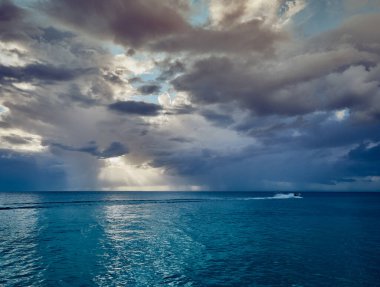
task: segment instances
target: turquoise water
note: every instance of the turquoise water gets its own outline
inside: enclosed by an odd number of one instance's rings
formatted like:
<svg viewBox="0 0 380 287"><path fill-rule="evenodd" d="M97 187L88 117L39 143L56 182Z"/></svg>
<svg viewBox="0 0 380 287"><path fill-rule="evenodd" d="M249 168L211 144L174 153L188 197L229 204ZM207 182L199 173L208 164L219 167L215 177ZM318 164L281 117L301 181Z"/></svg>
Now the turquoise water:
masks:
<svg viewBox="0 0 380 287"><path fill-rule="evenodd" d="M304 193L302 199L268 194L246 193L111 193L81 192L77 193L0 193L0 286L380 286L380 193Z"/></svg>

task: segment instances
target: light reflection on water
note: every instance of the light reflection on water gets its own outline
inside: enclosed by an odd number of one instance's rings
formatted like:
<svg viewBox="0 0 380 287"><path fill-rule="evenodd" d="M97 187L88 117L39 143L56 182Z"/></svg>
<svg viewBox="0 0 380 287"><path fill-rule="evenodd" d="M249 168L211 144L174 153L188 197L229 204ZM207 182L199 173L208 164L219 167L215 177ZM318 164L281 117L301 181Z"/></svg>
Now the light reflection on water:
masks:
<svg viewBox="0 0 380 287"><path fill-rule="evenodd" d="M196 262L196 258L200 256L203 246L195 241L181 229L173 214L165 214L160 207L149 205L117 205L104 207L104 220L103 225L105 236L101 243L103 249L110 251L101 257L99 264L106 267L106 273L98 276L93 280L100 286L108 286L112 285L121 286L151 286L157 283L165 285L169 284L173 286L190 284L191 279L185 276L189 262Z"/></svg>

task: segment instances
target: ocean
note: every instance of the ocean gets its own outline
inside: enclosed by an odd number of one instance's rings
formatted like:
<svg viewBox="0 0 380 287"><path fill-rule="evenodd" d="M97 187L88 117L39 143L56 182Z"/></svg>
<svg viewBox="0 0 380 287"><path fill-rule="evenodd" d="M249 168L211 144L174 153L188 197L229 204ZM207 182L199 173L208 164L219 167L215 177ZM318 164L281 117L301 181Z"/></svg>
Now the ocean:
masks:
<svg viewBox="0 0 380 287"><path fill-rule="evenodd" d="M380 193L303 193L301 199L289 195L277 195L270 193L231 192L227 193L207 192L182 193L110 192L53 192L11 193L1 192L0 197L0 286L259 286L335 286L380 286Z"/></svg>

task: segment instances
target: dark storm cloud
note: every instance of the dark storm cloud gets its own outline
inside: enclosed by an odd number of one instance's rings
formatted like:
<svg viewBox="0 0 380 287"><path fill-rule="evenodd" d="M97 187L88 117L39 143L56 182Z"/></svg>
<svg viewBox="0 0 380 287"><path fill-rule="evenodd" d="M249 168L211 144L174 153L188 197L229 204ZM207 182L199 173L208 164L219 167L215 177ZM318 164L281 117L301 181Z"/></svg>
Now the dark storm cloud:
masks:
<svg viewBox="0 0 380 287"><path fill-rule="evenodd" d="M210 168L215 167L219 162L213 151L208 149L201 149L201 150L190 152L185 153L176 151L170 152L165 152L165 151L156 153L154 160L149 164L153 167L163 167L167 174L175 175L190 176L194 176L199 175L203 173Z"/></svg>
<svg viewBox="0 0 380 287"><path fill-rule="evenodd" d="M138 90L141 94L146 95L157 94L159 93L161 89L160 85L154 84L148 84L146 85L145 85L138 87Z"/></svg>
<svg viewBox="0 0 380 287"><path fill-rule="evenodd" d="M0 3L0 22L12 22L10 21L21 19L23 15L23 10L14 5L11 0L2 0Z"/></svg>
<svg viewBox="0 0 380 287"><path fill-rule="evenodd" d="M353 160L357 161L376 162L380 162L380 144L376 144L372 146L368 143L362 143L357 147L349 152L348 157ZM380 166L378 166L379 174L380 172Z"/></svg>
<svg viewBox="0 0 380 287"><path fill-rule="evenodd" d="M35 79L39 80L48 81L68 81L73 79L85 73L91 72L91 69L70 69L65 67L55 66L47 64L31 64L24 67L20 67L6 66L0 65L0 81L8 78L19 81L30 81Z"/></svg>
<svg viewBox="0 0 380 287"><path fill-rule="evenodd" d="M46 190L54 190L65 189L67 185L65 172L59 161L47 158L40 154L32 155L24 154L2 149L0 149L0 190L7 191Z"/></svg>
<svg viewBox="0 0 380 287"><path fill-rule="evenodd" d="M183 16L179 7L178 1L138 0L119 1L115 0L107 1L98 0L89 2L85 0L60 0L56 1L44 1L42 9L46 10L50 15L69 25L96 36L112 40L122 45L145 48L156 51L175 52L187 51L197 53L208 53L212 52L229 53L250 52L254 51L265 52L274 52L273 45L279 40L286 38L286 34L275 30L264 24L264 20L254 19L241 24L228 25L223 29L194 28L190 25Z"/></svg>
<svg viewBox="0 0 380 287"><path fill-rule="evenodd" d="M268 146L274 146L281 145L286 146L291 149L303 149L332 148L352 145L357 143L364 139L372 141L380 141L380 125L375 121L357 121L354 119L348 119L341 121L336 120L335 116L328 113L318 113L303 116L287 117L276 116L256 117L249 117L231 127L240 133L252 136Z"/></svg>
<svg viewBox="0 0 380 287"><path fill-rule="evenodd" d="M349 151L346 157L342 158L337 167L342 170L346 177L376 177L380 176L380 143L372 144L368 143L370 142L365 142L358 145L354 148ZM371 181L371 179L368 180Z"/></svg>
<svg viewBox="0 0 380 287"><path fill-rule="evenodd" d="M368 176L380 176L379 159L361 161L349 159L345 156L336 156L336 149L321 148L315 149L302 149L292 148L285 144L276 146L259 147L254 145L245 148L235 153L227 154L205 149L189 152L166 152L156 154L150 166L163 168L167 174L178 175L207 183L213 189L252 190L252 186L268 190L268 186L261 186L264 182L281 183L288 183L294 188L307 185L310 190L310 184L315 184L333 187L343 183L350 183L365 180ZM226 176L230 180L225 180Z"/></svg>
<svg viewBox="0 0 380 287"><path fill-rule="evenodd" d="M80 152L87 153L93 156L95 156L101 159L116 157L124 155L130 152L129 151L129 150L126 146L119 142L113 142L106 148L102 150L99 149L98 144L97 146L95 142L93 142L88 145L83 147L78 148L70 146L57 143L53 143L49 145L52 147L55 147L68 151Z"/></svg>
<svg viewBox="0 0 380 287"><path fill-rule="evenodd" d="M108 158L121 156L126 154L129 153L129 149L126 146L119 142L112 142L107 148L100 152L98 156L101 158Z"/></svg>
<svg viewBox="0 0 380 287"><path fill-rule="evenodd" d="M62 187L64 183L63 167L70 175L71 187L93 185L105 164L98 160L130 154L124 159L129 164L148 165L162 169L179 180L187 179L194 184L231 189L256 187L263 181L329 185L348 183L379 174L380 102L379 86L380 82L378 15L364 15L352 18L333 30L307 40L296 31L292 37L290 24L283 28L282 23L253 16L257 11L247 11L243 1L234 1L234 8L227 12L217 24L211 21L196 27L191 24L186 9L173 3L182 1L136 0L93 0L43 0L29 9L22 9L7 1L0 1L0 40L4 42L5 63L15 60L18 66L0 65L1 103L8 108L1 113L1 142L16 149L30 143L29 138L13 134L12 128L33 133L47 143L56 161L40 163L39 157L0 151L0 183L9 180L9 185L18 186L17 176L27 188L37 186L36 181L43 180L48 187L52 181L41 174L49 168L56 168L51 177ZM133 57L134 61L149 59L155 66L143 75L136 74L113 54L115 46L104 40L120 44L128 51L122 57ZM170 92L171 102L163 107L153 103L117 100L132 97L130 86L137 89L139 95L156 95L161 89ZM162 115L169 115L158 121L137 117ZM347 117L337 118L335 112L347 110ZM178 91L186 91L176 96L170 84ZM91 139L95 140L83 146L71 143L86 143ZM128 137L128 147L121 142ZM111 143L101 148L100 142ZM28 91L29 83L36 89ZM66 163L58 168L59 160ZM18 81L27 85L14 85ZM62 138L69 144L60 143Z"/></svg>
<svg viewBox="0 0 380 287"><path fill-rule="evenodd" d="M42 8L46 10L51 15L71 26L74 26L92 34L106 38L110 38L114 40L118 43L138 47L154 39L175 33L186 31L189 27L185 20L177 10L178 6L171 5L167 2L152 0L130 0L124 1L112 0L108 1L98 0L91 1L83 0L56 0L52 1L45 1Z"/></svg>
<svg viewBox="0 0 380 287"><path fill-rule="evenodd" d="M143 102L131 101L120 101L112 104L108 106L110 110L121 113L122 114L129 114L145 116L157 116L162 109L161 106L156 104Z"/></svg>
<svg viewBox="0 0 380 287"><path fill-rule="evenodd" d="M5 41L10 41L19 40L24 41L30 39L30 35L38 35L38 29L27 24L24 20L29 14L23 9L15 5L12 1L8 0L0 0L0 40Z"/></svg>

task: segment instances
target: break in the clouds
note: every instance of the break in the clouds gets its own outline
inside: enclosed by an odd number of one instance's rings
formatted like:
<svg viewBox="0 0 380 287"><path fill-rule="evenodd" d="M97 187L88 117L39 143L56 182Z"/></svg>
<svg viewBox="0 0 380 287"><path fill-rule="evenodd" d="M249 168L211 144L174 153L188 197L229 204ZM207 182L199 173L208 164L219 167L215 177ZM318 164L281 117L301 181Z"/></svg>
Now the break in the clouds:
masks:
<svg viewBox="0 0 380 287"><path fill-rule="evenodd" d="M95 1L75 0L0 0L0 189L5 190L326 190L376 190L380 188L380 35L377 28L380 24L380 2L376 0L361 1L261 0L173 0Z"/></svg>

